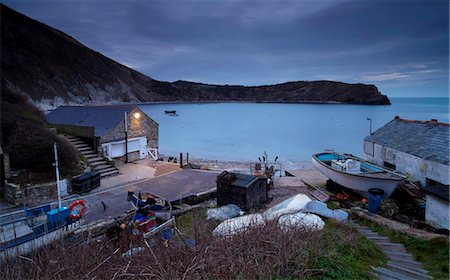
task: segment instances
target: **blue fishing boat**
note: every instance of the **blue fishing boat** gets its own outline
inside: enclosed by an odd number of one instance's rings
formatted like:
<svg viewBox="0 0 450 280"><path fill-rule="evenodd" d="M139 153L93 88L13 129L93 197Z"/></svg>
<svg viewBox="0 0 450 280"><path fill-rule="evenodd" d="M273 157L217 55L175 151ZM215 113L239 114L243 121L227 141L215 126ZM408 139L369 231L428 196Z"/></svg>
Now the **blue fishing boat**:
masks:
<svg viewBox="0 0 450 280"><path fill-rule="evenodd" d="M312 155L312 162L315 168L335 183L353 190L367 196L369 188L375 188L382 189L384 193L383 197L390 197L393 192L397 187L405 178L403 175L366 161L353 155L334 152L325 152Z"/></svg>
<svg viewBox="0 0 450 280"><path fill-rule="evenodd" d="M144 208L155 211L159 211L164 209L167 208L167 202L162 198L150 193L143 193L139 192L137 196L134 192L129 191L128 194L128 201L131 201L134 206L138 208Z"/></svg>

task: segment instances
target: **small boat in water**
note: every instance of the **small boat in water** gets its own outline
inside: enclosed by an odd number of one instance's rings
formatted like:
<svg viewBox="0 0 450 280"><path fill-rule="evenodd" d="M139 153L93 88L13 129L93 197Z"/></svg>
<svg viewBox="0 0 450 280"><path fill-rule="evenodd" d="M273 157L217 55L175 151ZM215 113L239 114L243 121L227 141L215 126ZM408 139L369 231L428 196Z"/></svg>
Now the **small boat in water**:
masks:
<svg viewBox="0 0 450 280"><path fill-rule="evenodd" d="M142 194L140 191L138 195L137 195L130 191L129 193L128 191L128 200L132 202L135 207L140 208L145 208L149 210L158 211L163 210L167 205L166 201L162 198L150 193L146 193Z"/></svg>
<svg viewBox="0 0 450 280"><path fill-rule="evenodd" d="M369 188L378 188L383 190L385 198L390 197L393 192L399 184L405 177L400 174L396 173L352 155L333 152L325 152L312 155L312 163L319 171L331 180L336 183L367 196Z"/></svg>
<svg viewBox="0 0 450 280"><path fill-rule="evenodd" d="M176 110L167 110L163 111L166 112L164 113L170 116L178 116L178 113L177 115Z"/></svg>

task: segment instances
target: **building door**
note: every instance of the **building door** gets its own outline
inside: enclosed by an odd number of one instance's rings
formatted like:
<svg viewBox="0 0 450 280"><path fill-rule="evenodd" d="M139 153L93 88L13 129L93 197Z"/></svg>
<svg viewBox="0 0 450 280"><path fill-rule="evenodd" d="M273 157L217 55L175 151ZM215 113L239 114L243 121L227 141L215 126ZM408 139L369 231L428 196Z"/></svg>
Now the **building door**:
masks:
<svg viewBox="0 0 450 280"><path fill-rule="evenodd" d="M139 139L140 143L140 159L143 159L147 157L148 155L147 145L147 141L146 137L142 137Z"/></svg>

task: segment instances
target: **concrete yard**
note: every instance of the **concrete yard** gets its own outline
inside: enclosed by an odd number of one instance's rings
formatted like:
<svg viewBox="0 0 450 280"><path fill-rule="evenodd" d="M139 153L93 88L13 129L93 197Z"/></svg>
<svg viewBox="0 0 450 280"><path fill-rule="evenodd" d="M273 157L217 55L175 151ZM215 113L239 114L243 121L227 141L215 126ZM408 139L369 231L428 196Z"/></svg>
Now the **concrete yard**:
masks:
<svg viewBox="0 0 450 280"><path fill-rule="evenodd" d="M178 164L145 160L142 160L119 166L120 175L103 178L101 182L101 186L81 196L74 194L63 199L62 206L68 206L72 202L80 198L88 201L89 209L84 222L90 222L108 217L117 217L132 208L127 198L127 191L142 192L150 192L160 196L170 201L174 201L198 193L210 190L216 187L216 177L220 172L198 170L180 169ZM267 207L298 193L308 193L308 189L302 180L319 188L323 188L327 178L313 168L289 171L296 177L276 177L274 182L275 188L269 191L269 195L272 200ZM0 215L0 224L19 219L23 217L23 207L3 203ZM57 203L53 201L53 208Z"/></svg>
<svg viewBox="0 0 450 280"><path fill-rule="evenodd" d="M314 169L307 169L303 170L291 170L287 171L294 176L278 177L274 177L274 188L269 191L269 197L273 200L265 206L270 207L290 197L299 193L302 193L310 196L309 192L310 188L306 186L304 182L314 186L320 189L325 189L325 185L328 178L323 175L318 171Z"/></svg>
<svg viewBox="0 0 450 280"><path fill-rule="evenodd" d="M194 170L184 170L179 168L179 165L171 163L143 160L119 166L120 175L103 178L101 181L101 186L81 196L74 194L64 198L63 197L62 206L68 206L74 201L78 199L83 199L87 201L89 206L86 216L85 222L89 222L108 217L115 217L120 215L131 208L130 202L127 199L127 191L144 192L150 192L163 197L171 201L197 193L207 191L216 186L215 180L218 174L217 172ZM8 203L2 203L2 208L0 212L0 224L4 224L15 220L19 220L23 218L23 206L15 206ZM56 207L57 203L53 200L52 207Z"/></svg>
<svg viewBox="0 0 450 280"><path fill-rule="evenodd" d="M163 197L168 200L172 201L198 193L206 191L216 186L215 180L218 174L215 172L192 170L178 170L154 178L139 182L94 193L85 197L89 204L89 211L86 217L86 222L92 221L106 217L114 217L124 213L126 210L131 209L130 203L127 199L127 191L142 192L150 192Z"/></svg>

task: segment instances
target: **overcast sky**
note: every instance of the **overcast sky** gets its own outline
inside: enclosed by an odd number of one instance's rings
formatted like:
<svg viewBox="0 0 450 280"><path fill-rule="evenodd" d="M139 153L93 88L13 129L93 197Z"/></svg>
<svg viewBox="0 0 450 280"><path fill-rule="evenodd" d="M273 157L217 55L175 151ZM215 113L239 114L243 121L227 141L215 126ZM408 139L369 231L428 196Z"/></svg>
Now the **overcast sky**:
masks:
<svg viewBox="0 0 450 280"><path fill-rule="evenodd" d="M375 84L381 92L390 96L448 96L449 67L449 2L445 0L406 0L390 1L374 0L346 1L342 0L278 1L167 1L119 1L97 0L75 1L24 1L0 0L6 5L26 15L67 33L85 45L117 61L135 69L155 79L168 81L185 80L217 84L259 85L301 80L329 80Z"/></svg>

